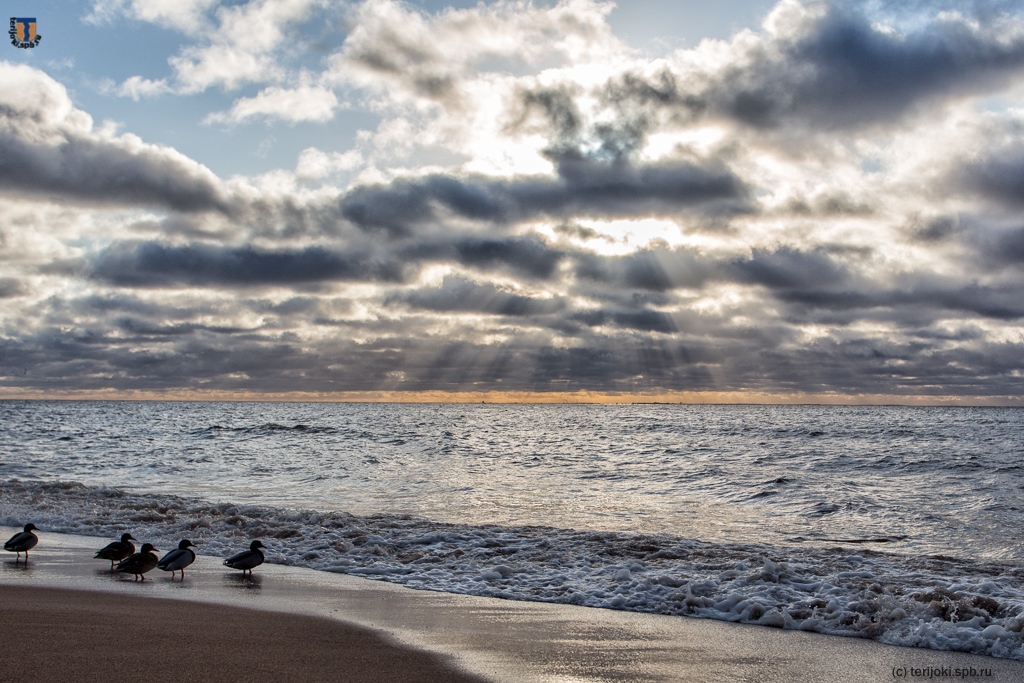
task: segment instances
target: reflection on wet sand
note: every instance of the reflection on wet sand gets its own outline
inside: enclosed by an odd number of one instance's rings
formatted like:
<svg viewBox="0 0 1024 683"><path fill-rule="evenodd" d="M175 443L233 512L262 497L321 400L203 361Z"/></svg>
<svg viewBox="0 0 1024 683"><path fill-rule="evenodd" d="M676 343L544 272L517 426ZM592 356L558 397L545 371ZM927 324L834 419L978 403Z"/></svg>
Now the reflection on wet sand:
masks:
<svg viewBox="0 0 1024 683"><path fill-rule="evenodd" d="M262 586L263 577L260 575L242 575L235 573L223 574L223 584L232 588L250 590L259 590Z"/></svg>

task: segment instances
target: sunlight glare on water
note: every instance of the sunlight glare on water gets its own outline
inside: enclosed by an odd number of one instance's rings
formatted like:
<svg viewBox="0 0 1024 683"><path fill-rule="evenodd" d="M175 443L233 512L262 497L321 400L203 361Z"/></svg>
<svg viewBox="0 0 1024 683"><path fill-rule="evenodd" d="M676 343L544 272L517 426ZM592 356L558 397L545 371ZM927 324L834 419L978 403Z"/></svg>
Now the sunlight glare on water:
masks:
<svg viewBox="0 0 1024 683"><path fill-rule="evenodd" d="M996 559L1024 556L1019 500L1024 483L1021 409L779 406L341 404L65 402L0 402L4 437L0 477L64 481L281 507L347 511L357 514L408 513L442 521L676 534L708 541L762 541L785 544L884 540L894 552L947 553Z"/></svg>

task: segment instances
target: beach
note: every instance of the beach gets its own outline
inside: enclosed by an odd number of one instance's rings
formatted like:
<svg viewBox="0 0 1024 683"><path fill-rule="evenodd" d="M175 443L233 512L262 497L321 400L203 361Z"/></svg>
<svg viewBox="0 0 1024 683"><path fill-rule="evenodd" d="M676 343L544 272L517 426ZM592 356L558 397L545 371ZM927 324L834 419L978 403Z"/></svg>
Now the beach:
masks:
<svg viewBox="0 0 1024 683"><path fill-rule="evenodd" d="M402 646L372 630L332 620L208 604L81 591L0 585L4 614L0 652L9 676L31 681L92 681L125 680L135 675L212 683L231 683L240 679L254 683L290 680L371 683L446 681L457 683L482 683L485 679L459 671L437 655Z"/></svg>
<svg viewBox="0 0 1024 683"><path fill-rule="evenodd" d="M1024 679L1024 662L957 653L882 645L871 641L695 619L425 591L339 574L269 564L258 567L251 580L222 567L218 558L200 555L181 583L156 569L142 583L109 571L109 564L91 557L108 539L43 532L27 566L6 556L0 569L0 593L5 610L0 629L5 675L24 681L120 679L103 666L112 656L120 672L137 668L161 678L189 666L206 681L237 680L237 671L249 669L248 680L293 680L524 681L881 681L931 672L965 672L958 680L1014 681Z"/></svg>

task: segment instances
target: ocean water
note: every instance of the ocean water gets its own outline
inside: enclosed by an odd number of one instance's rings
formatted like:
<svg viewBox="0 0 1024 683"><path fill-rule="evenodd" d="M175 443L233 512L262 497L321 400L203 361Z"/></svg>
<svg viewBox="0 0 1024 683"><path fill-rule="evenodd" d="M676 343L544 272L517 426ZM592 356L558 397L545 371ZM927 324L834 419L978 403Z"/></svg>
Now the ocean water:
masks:
<svg viewBox="0 0 1024 683"><path fill-rule="evenodd" d="M268 561L361 575L428 589L702 617L871 638L893 644L960 650L1024 660L1024 410L1009 408L939 408L776 406L329 404L0 401L0 523L17 526L30 521L45 530L115 537L125 530L162 548L188 536L207 554L227 554L259 536L268 547Z"/></svg>

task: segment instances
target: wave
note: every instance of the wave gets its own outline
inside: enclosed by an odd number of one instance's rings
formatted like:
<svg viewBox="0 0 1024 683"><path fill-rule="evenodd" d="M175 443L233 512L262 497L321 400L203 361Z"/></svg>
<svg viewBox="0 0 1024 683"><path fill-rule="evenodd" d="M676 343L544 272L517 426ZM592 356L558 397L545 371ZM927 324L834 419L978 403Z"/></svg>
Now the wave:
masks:
<svg viewBox="0 0 1024 683"><path fill-rule="evenodd" d="M279 433L298 433L314 435L323 434L338 434L339 430L333 427L299 424L289 426L276 423L270 422L256 426L238 427L228 427L216 424L208 427L193 430L192 434L203 436L211 436L221 433L230 433L264 435Z"/></svg>
<svg viewBox="0 0 1024 683"><path fill-rule="evenodd" d="M1006 563L966 561L943 556L907 557L864 549L711 543L673 535L586 531L548 527L451 524L408 515L368 515L243 505L164 495L141 494L71 482L43 483L12 480L0 483L0 523L19 526L30 520L45 531L112 537L126 531L161 548L188 536L208 555L227 555L256 537L266 543L268 561L389 581L420 589L696 617L873 639L889 644L959 651L1024 660L1024 568Z"/></svg>

